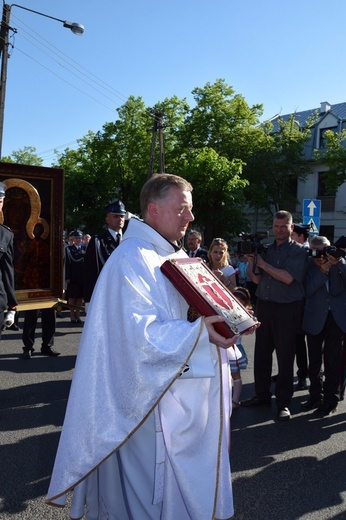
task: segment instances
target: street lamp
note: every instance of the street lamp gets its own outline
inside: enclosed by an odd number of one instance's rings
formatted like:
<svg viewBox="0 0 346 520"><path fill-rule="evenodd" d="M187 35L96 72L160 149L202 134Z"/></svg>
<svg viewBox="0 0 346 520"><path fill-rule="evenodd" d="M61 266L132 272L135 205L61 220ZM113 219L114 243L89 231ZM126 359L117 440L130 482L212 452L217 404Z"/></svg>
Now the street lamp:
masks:
<svg viewBox="0 0 346 520"><path fill-rule="evenodd" d="M75 35L82 35L84 32L84 26L78 23L74 23L51 16L22 6L17 4L4 4L3 8L0 35L0 52L2 59L1 63L0 82L0 161L2 156L2 149L3 133L4 121L5 99L7 73L9 38L9 31L17 32L18 31L10 26L11 7L16 7L62 23L64 27L70 29Z"/></svg>

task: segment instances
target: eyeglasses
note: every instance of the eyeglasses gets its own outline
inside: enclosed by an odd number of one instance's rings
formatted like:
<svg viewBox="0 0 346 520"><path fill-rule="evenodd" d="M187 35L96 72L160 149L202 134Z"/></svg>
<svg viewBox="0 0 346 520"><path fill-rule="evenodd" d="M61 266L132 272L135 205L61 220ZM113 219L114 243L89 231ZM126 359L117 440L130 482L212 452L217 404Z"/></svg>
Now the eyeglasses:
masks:
<svg viewBox="0 0 346 520"><path fill-rule="evenodd" d="M215 238L214 240L213 238L212 244L224 243L225 244L227 243L226 240L225 240L221 238Z"/></svg>

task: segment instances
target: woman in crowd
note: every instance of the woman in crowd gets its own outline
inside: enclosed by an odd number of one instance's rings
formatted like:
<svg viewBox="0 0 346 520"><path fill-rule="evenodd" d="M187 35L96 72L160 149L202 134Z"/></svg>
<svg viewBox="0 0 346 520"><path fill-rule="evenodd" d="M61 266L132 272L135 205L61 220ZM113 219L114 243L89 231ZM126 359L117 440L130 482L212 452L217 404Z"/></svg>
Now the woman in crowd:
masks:
<svg viewBox="0 0 346 520"><path fill-rule="evenodd" d="M236 278L235 269L230 265L228 251L228 247L227 243L224 239L220 238L215 238L212 242L210 246L208 254L209 264L210 269L214 272L220 280L229 290L233 291L236 286Z"/></svg>

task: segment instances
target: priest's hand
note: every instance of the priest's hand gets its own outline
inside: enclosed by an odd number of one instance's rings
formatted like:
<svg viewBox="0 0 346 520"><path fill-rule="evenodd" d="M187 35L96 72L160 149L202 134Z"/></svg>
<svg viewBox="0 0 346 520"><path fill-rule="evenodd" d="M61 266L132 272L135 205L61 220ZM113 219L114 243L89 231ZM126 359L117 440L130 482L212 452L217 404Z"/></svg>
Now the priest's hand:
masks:
<svg viewBox="0 0 346 520"><path fill-rule="evenodd" d="M223 317L217 315L215 316L205 317L204 321L209 334L209 338L210 342L219 346L219 347L227 349L232 345L235 344L239 336L237 334L231 338L226 339L225 337L221 335L215 330L214 325L215 323L219 323L225 321Z"/></svg>

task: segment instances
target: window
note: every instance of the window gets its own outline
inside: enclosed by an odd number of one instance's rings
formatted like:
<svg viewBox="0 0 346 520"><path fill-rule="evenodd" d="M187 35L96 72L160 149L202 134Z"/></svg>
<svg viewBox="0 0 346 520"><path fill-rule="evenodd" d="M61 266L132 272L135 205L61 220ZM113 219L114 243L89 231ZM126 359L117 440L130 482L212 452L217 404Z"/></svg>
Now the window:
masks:
<svg viewBox="0 0 346 520"><path fill-rule="evenodd" d="M335 205L336 191L334 190L332 191L327 188L325 180L329 172L318 172L318 197L321 201L321 211L335 211Z"/></svg>

